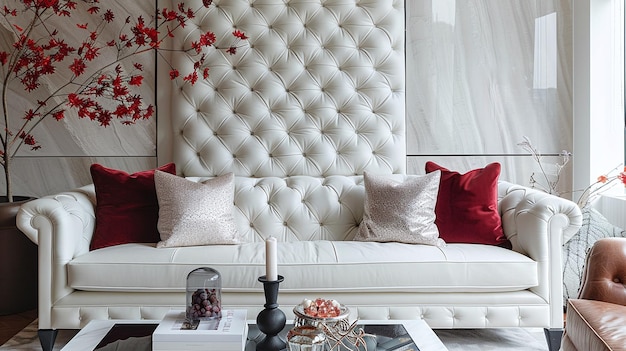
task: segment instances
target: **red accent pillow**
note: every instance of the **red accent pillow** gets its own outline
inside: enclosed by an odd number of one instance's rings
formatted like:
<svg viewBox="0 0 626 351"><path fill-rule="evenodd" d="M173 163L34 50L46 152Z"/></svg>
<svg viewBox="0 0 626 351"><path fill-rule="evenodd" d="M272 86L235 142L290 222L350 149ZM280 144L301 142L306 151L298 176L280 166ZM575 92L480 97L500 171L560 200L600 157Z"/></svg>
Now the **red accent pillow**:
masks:
<svg viewBox="0 0 626 351"><path fill-rule="evenodd" d="M107 168L98 164L93 164L90 168L96 195L96 206L95 213L96 217L95 230L90 245L91 250L127 243L155 243L161 240L157 229L158 213L159 209L154 180L154 170L150 170L129 174L123 171ZM176 174L174 162L158 167L159 170L173 174Z"/></svg>
<svg viewBox="0 0 626 351"><path fill-rule="evenodd" d="M481 169L476 169L463 174L449 170L429 160L425 167L427 174L436 170L441 170L441 176L437 201L435 209L436 217L435 223L440 231L440 237L448 243L471 243L495 245L510 248L511 244L504 234L501 223L501 218L498 211L498 191L497 186L501 168L500 163L492 163Z"/></svg>

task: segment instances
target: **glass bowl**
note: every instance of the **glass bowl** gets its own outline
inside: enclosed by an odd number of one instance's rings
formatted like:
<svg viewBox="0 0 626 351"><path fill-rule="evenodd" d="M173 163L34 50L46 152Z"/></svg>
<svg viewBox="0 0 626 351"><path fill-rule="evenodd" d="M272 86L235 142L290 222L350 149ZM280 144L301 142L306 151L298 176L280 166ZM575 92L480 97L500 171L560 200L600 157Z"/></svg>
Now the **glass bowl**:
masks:
<svg viewBox="0 0 626 351"><path fill-rule="evenodd" d="M295 317L295 322L296 326L312 326L318 328L322 328L323 324L327 327L334 328L339 328L340 330L344 330L349 327L348 318L350 314L349 308L342 304L340 306L340 314L335 317L316 317L310 316L304 313L304 307L300 305L295 306L293 310Z"/></svg>

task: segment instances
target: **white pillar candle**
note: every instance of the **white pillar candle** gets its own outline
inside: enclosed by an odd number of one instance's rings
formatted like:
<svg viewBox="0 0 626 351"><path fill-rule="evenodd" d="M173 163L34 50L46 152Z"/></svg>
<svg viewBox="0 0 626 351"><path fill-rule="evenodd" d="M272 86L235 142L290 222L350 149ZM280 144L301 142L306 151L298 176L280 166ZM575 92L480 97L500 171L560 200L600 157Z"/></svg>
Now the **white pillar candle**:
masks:
<svg viewBox="0 0 626 351"><path fill-rule="evenodd" d="M267 281L278 281L277 264L277 242L276 238L270 236L270 237L266 239L266 277Z"/></svg>

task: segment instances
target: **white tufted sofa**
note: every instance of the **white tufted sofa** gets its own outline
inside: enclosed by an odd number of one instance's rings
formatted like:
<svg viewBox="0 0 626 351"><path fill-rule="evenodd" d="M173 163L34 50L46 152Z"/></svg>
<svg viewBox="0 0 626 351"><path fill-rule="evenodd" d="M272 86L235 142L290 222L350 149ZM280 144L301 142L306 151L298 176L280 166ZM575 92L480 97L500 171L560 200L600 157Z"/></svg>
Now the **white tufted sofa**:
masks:
<svg viewBox="0 0 626 351"><path fill-rule="evenodd" d="M256 316L264 302L258 277L264 274L263 240L270 235L279 238L279 273L285 277L278 300L289 317L292 307L304 298L332 297L350 306L354 317L365 319L425 319L432 328L542 327L557 331L563 327L561 245L581 227L579 207L569 201L503 181L499 182L499 207L505 233L512 243L513 251L487 245L451 244L444 247L390 243L369 243L352 241L362 217L364 197L362 173L399 174L405 172L404 103L404 3L396 0L215 0L213 9L197 15L196 26L187 26L189 36L208 23L218 34L241 28L250 37L249 44L233 56L215 50L208 55L211 76L207 82L158 88L166 89L172 101L161 101L159 119L168 121L160 148L172 156L182 177L211 177L233 171L236 176L234 213L238 228L247 243L239 245L156 249L155 244L129 244L88 251L94 227L95 192L92 185L32 201L20 208L18 226L30 239L39 244L39 325L45 345L54 334L48 330L81 328L92 319L159 319L172 307L181 308L185 302L185 277L190 270L203 266L215 267L223 276L223 305L248 308L248 318ZM173 57L174 64L181 68L190 62L183 57Z"/></svg>

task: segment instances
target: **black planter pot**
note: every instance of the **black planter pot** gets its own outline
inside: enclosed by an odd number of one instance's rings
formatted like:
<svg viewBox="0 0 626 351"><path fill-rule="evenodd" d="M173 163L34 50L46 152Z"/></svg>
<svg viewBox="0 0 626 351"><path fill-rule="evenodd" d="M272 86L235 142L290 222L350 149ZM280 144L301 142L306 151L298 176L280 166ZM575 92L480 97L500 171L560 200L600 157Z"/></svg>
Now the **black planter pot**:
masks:
<svg viewBox="0 0 626 351"><path fill-rule="evenodd" d="M38 291L38 252L37 245L28 239L16 226L16 215L20 206L24 203L34 198L15 197L14 202L8 203L5 197L0 197L0 315L8 315L34 309L37 307Z"/></svg>

